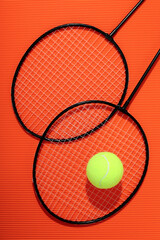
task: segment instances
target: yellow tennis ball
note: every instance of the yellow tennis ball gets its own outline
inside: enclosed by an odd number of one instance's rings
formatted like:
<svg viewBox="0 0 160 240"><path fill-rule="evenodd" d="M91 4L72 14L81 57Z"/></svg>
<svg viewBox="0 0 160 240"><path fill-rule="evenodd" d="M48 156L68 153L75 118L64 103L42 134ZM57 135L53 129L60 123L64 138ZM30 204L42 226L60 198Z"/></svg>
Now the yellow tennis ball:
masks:
<svg viewBox="0 0 160 240"><path fill-rule="evenodd" d="M89 161L87 166L86 173L89 181L96 187L102 189L107 189L111 188L115 186L121 181L123 174L123 165L120 159L114 154L110 152L100 152L92 157Z"/></svg>

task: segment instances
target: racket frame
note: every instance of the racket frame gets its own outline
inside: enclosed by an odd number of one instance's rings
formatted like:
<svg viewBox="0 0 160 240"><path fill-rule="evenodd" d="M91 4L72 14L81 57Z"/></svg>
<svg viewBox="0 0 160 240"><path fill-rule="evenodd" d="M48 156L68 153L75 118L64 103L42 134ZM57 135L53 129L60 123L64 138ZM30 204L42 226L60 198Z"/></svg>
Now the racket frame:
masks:
<svg viewBox="0 0 160 240"><path fill-rule="evenodd" d="M89 224L98 222L110 217L124 207L133 197L141 186L146 174L148 168L149 160L149 148L147 139L143 129L139 122L125 109L121 106L115 105L109 102L97 100L92 100L88 101L77 103L69 107L64 110L53 119L53 120L48 126L42 136L38 145L35 155L33 165L33 183L35 191L36 194L41 204L47 212L57 219L70 224L80 224L84 225L85 224ZM42 199L38 189L36 178L36 166L38 158L38 156L41 146L43 143L43 141L46 141L46 135L51 126L64 114L70 110L79 106L81 106L87 104L94 104L92 103L100 104L104 104L113 107L115 112L119 111L125 114L131 118L138 127L143 137L145 146L146 155L145 164L144 168L143 173L139 181L139 182L134 190L124 202L110 213L105 215L102 217L87 221L73 221L61 218L49 209Z"/></svg>
<svg viewBox="0 0 160 240"><path fill-rule="evenodd" d="M78 23L69 23L71 24L66 24L58 26L48 31L39 37L28 49L20 61L15 73L14 76L11 89L11 96L12 104L14 111L15 114L20 124L25 130L28 133L34 136L34 137L41 138L41 135L38 134L28 128L23 121L20 116L17 109L15 99L15 90L16 82L20 69L30 52L39 41L49 34L54 32L63 28L74 27L83 27L94 30L103 35L106 39L107 40L112 43L117 50L121 57L123 62L126 74L125 79L125 83L124 87L123 92L120 99L118 103L120 106L123 101L127 91L128 85L129 74L127 62L124 55L122 51L118 45L110 35L95 27L90 25ZM90 131L95 131L97 128L93 129ZM79 138L82 138L83 136L84 135L80 135ZM102 126L101 123L99 127ZM85 133L88 134L88 133L89 132Z"/></svg>
<svg viewBox="0 0 160 240"><path fill-rule="evenodd" d="M11 96L12 104L14 111L15 114L20 124L25 130L28 133L34 136L34 137L41 138L41 135L38 134L28 128L22 120L19 114L16 106L14 93L16 82L17 77L20 69L23 63L34 46L43 38L49 34L56 31L56 30L60 30L61 28L77 26L85 27L90 28L104 35L105 38L114 44L114 45L120 54L122 58L124 65L125 70L126 72L126 76L124 89L121 97L118 104L119 106L122 103L126 94L128 86L128 78L129 73L128 72L128 68L126 60L122 51L115 41L113 40L113 36L131 16L138 8L144 1L145 0L140 0L132 9L123 19L112 31L110 34L108 34L101 30L93 26L85 24L75 23L67 24L56 27L48 31L42 35L36 40L33 43L28 49L21 59L14 75L14 76L11 89ZM100 124L98 128L98 126L94 129L93 129L88 132L85 134L89 134L90 131L92 132L103 125L104 124ZM84 137L83 136L83 134L78 137L80 138Z"/></svg>

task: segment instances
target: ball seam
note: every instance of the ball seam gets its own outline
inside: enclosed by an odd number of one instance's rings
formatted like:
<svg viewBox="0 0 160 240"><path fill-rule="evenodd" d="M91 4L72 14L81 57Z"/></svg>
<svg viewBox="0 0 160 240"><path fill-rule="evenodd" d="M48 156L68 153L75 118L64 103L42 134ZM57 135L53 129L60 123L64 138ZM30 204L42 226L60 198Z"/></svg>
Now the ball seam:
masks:
<svg viewBox="0 0 160 240"><path fill-rule="evenodd" d="M103 176L99 183L100 188L102 185L103 184L101 184L103 179L108 175L109 169L109 162L106 156L104 155L102 155L107 162L107 166L108 166L106 174Z"/></svg>

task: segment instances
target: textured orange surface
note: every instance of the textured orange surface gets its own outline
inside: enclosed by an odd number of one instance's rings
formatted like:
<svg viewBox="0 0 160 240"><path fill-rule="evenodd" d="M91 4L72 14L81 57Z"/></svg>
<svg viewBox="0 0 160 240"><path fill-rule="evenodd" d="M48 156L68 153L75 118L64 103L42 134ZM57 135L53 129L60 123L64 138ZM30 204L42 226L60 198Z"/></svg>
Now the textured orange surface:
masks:
<svg viewBox="0 0 160 240"><path fill-rule="evenodd" d="M39 205L34 193L32 183L32 166L34 155L38 141L26 133L20 126L13 112L11 103L10 92L13 75L19 61L26 50L34 40L46 31L58 25L71 22L77 22L90 24L110 33L128 11L134 6L137 1L118 0L108 1L97 0L39 1L28 1L1 1L0 5L1 11L1 33L0 44L1 62L0 66L1 70L0 90L1 108L1 123L0 127L1 137L0 184L0 239L65 239L160 239L160 233L159 227L160 217L160 175L159 144L160 130L159 132L160 113L159 109L160 103L160 60L149 75L129 109L129 110L138 120L141 124L147 136L150 149L150 159L149 168L145 180L140 189L132 201L121 211L109 219L94 225L82 226L78 226L66 225L56 220L49 218ZM124 52L129 66L130 78L128 93L129 94L160 46L160 0L146 0L134 15L116 35L114 38Z"/></svg>

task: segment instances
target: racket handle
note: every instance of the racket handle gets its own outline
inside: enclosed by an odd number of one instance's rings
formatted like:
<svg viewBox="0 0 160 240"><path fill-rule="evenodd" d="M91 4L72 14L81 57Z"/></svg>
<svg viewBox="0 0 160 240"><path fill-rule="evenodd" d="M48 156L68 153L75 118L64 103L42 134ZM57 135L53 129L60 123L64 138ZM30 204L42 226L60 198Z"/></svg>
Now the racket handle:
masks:
<svg viewBox="0 0 160 240"><path fill-rule="evenodd" d="M127 100L123 106L123 109L126 109L129 104L134 96L138 90L142 83L145 79L147 75L153 66L160 54L160 48L154 57L144 73L136 86Z"/></svg>
<svg viewBox="0 0 160 240"><path fill-rule="evenodd" d="M133 8L125 17L118 25L109 35L112 36L118 31L121 27L129 18L135 11L142 3L143 1L144 3L144 0L140 0Z"/></svg>

